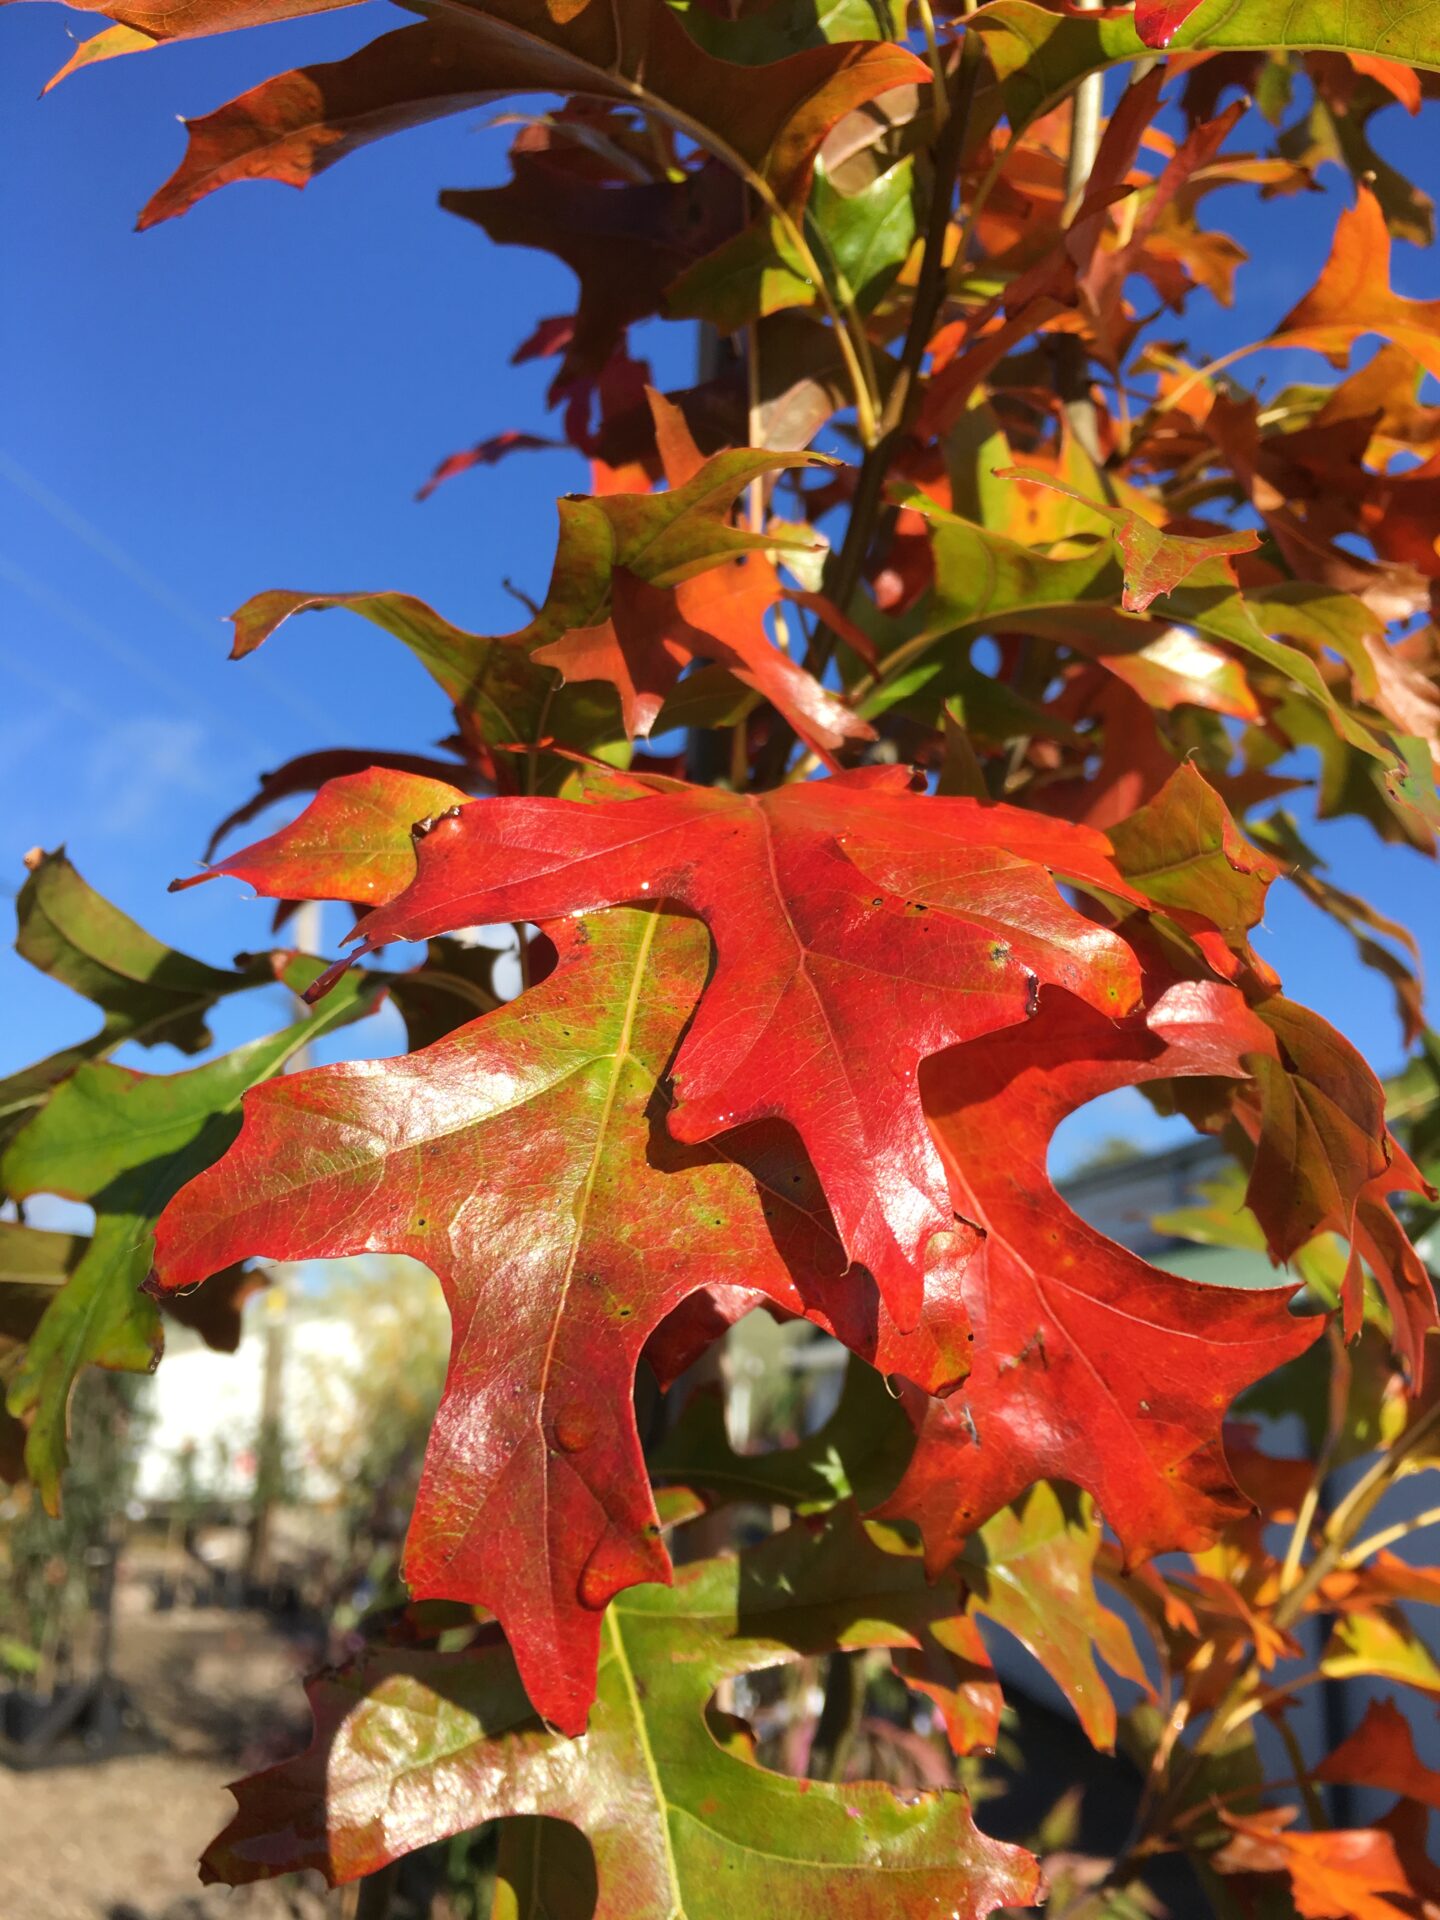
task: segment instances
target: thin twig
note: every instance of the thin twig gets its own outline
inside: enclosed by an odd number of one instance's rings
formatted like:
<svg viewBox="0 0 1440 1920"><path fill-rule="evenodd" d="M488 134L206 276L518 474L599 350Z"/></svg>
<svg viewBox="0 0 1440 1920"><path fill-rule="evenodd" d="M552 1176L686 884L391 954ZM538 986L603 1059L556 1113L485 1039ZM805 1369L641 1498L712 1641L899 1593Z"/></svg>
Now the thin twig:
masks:
<svg viewBox="0 0 1440 1920"><path fill-rule="evenodd" d="M747 323L744 332L744 351L747 392L747 444L753 448L761 446L761 423L762 401L760 380L758 324L753 320ZM765 518L765 488L763 476L757 475L747 490L749 532L757 535L763 533Z"/></svg>
<svg viewBox="0 0 1440 1920"><path fill-rule="evenodd" d="M1398 1522L1364 1539L1345 1552L1339 1564L1346 1570L1359 1566L1367 1558L1391 1544L1428 1526L1440 1523L1440 1506L1434 1506L1407 1520Z"/></svg>
<svg viewBox="0 0 1440 1920"><path fill-rule="evenodd" d="M1296 1583L1300 1574L1300 1566L1319 1504L1324 1475L1328 1470L1328 1447L1316 1463L1312 1477L1298 1511L1280 1574L1279 1584L1282 1594Z"/></svg>
<svg viewBox="0 0 1440 1920"><path fill-rule="evenodd" d="M1274 1717L1273 1723L1286 1750L1313 1829L1318 1832L1324 1830L1328 1824L1318 1790L1307 1772L1303 1754L1293 1728L1282 1712Z"/></svg>

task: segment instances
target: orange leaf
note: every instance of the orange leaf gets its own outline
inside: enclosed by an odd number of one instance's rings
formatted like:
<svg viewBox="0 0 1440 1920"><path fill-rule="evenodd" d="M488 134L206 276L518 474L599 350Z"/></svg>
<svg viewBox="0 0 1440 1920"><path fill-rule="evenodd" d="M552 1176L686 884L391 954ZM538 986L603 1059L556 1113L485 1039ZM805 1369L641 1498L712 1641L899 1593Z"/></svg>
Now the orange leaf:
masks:
<svg viewBox="0 0 1440 1920"><path fill-rule="evenodd" d="M1237 1835L1213 1861L1221 1873L1284 1872L1290 1876L1296 1910L1308 1920L1406 1920L1406 1909L1380 1896L1391 1893L1413 1898L1414 1890L1390 1834L1373 1829L1294 1833L1282 1830L1295 1816L1295 1809L1281 1809L1244 1819L1222 1811L1221 1817Z"/></svg>
<svg viewBox="0 0 1440 1920"><path fill-rule="evenodd" d="M1330 256L1315 286L1281 322L1271 339L1273 345L1314 347L1336 365L1344 365L1354 341L1373 332L1404 346L1427 371L1440 378L1440 300L1416 301L1397 295L1390 285L1391 239L1379 200L1367 187L1358 188L1356 206L1341 214Z"/></svg>
<svg viewBox="0 0 1440 1920"><path fill-rule="evenodd" d="M79 43L69 59L42 88L42 95L47 94L63 80L85 67L126 54L149 50L159 43L152 34L123 24L115 24Z"/></svg>
<svg viewBox="0 0 1440 1920"><path fill-rule="evenodd" d="M1314 1776L1319 1781L1351 1784L1380 1789L1440 1809L1440 1772L1425 1766L1417 1756L1410 1724L1392 1699L1370 1702L1361 1725L1321 1763Z"/></svg>

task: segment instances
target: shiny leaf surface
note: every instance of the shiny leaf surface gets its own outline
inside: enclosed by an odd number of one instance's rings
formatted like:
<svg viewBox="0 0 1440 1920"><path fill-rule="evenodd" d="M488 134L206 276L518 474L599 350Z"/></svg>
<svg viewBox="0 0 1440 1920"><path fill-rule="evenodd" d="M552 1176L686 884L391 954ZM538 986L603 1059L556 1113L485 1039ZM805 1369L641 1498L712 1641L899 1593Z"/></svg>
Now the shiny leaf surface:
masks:
<svg viewBox="0 0 1440 1920"><path fill-rule="evenodd" d="M1286 1318L1287 1289L1253 1292L1202 1285L1162 1273L1084 1224L1055 1195L1045 1167L1050 1137L1062 1116L1105 1090L1178 1075L1244 1075L1241 1058L1255 1023L1238 992L1218 985L1179 985L1156 997L1148 1013L1116 1024L1064 994L1044 994L1035 1020L936 1058L922 1077L926 1104L952 1183L957 1209L987 1232L962 1288L976 1332L974 1367L955 1399L923 1409L920 1449L885 1512L920 1525L932 1567L948 1565L963 1540L1033 1480L1067 1479L1091 1493L1131 1559L1174 1545L1201 1547L1247 1506L1226 1469L1220 1422L1236 1393L1311 1343L1321 1324Z"/></svg>
<svg viewBox="0 0 1440 1920"><path fill-rule="evenodd" d="M901 1330L916 1325L926 1272L942 1287L955 1262L955 1217L919 1106L915 1074L921 1059L954 1041L1026 1018L1041 983L1063 984L1115 1014L1133 1005L1139 978L1125 945L1062 903L1049 873L1126 892L1102 837L961 799L921 799L904 769L871 769L753 799L677 787L621 803L499 800L442 821L421 843L416 883L365 923L366 950L464 925L520 918L546 919L647 897L683 905L704 919L715 941L718 966L676 1060L672 1134L694 1142L755 1120L781 1118L796 1126L820 1177L849 1256L869 1268Z"/></svg>
<svg viewBox="0 0 1440 1920"><path fill-rule="evenodd" d="M760 1184L734 1160L670 1142L663 1129L663 1076L704 977L705 938L697 925L652 912L556 927L560 966L519 1001L402 1060L324 1067L269 1083L248 1099L240 1138L228 1156L170 1206L160 1227L156 1266L162 1284L181 1287L245 1254L301 1260L383 1250L426 1261L445 1286L454 1328L451 1366L407 1545L406 1576L416 1594L488 1605L502 1620L537 1708L566 1733L580 1732L592 1694L606 1601L625 1586L670 1575L629 1402L638 1353L661 1318L695 1289L730 1274L798 1309L798 1280L836 1263L827 1223Z"/></svg>

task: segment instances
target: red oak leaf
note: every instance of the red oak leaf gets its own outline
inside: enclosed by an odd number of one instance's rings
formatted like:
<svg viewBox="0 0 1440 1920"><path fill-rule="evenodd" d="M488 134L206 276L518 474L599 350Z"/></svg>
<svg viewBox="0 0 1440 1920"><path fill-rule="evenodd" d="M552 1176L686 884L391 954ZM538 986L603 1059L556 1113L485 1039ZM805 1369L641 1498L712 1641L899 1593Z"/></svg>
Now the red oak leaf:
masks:
<svg viewBox="0 0 1440 1920"><path fill-rule="evenodd" d="M396 896L415 874L414 829L469 798L441 783L377 768L331 783L297 820L180 887L223 873L247 882L268 897L344 899L373 908ZM900 1374L933 1394L950 1392L969 1370L969 1321L954 1289L938 1282L927 1288L921 1324L902 1334L882 1305L872 1278L858 1270L814 1285L791 1305L883 1372ZM487 948L459 948L444 940L433 944L429 959L414 971L392 977L391 987L416 1049L497 1004L489 971L494 955ZM664 1323L647 1347L647 1359L667 1386L733 1321L772 1296L752 1286L711 1285L690 1296ZM771 1127L747 1132L747 1163L763 1184L773 1185L810 1210L824 1213L824 1200L798 1191L814 1180L787 1128ZM973 1230L956 1223L952 1273L975 1242ZM539 965L540 943L531 943L530 979L537 984L551 969Z"/></svg>
<svg viewBox="0 0 1440 1920"><path fill-rule="evenodd" d="M1040 1877L1034 1857L977 1832L964 1793L903 1792L879 1782L796 1780L754 1764L748 1739L717 1740L705 1712L725 1678L845 1650L927 1647L953 1624L954 1592L927 1586L913 1557L886 1551L843 1509L821 1528L793 1527L749 1551L680 1568L672 1594L650 1588L619 1598L606 1615L606 1648L595 1711L582 1741L563 1741L538 1724L506 1649L490 1634L462 1654L381 1651L310 1686L315 1732L307 1751L235 1786L236 1816L202 1859L201 1878L241 1884L308 1867L340 1885L425 1845L499 1818L501 1910L520 1888L513 1910L605 1920L727 1920L746 1912L768 1920L981 1920L997 1908L1020 1909L1035 1900ZM510 1815L545 1816L514 1827Z"/></svg>
<svg viewBox="0 0 1440 1920"><path fill-rule="evenodd" d="M973 1335L963 1302L955 1285L927 1284L921 1320L913 1331L900 1333L882 1303L871 1277L854 1267L848 1273L815 1277L793 1307L884 1375L898 1375L935 1396L951 1393L969 1372ZM646 1345L645 1357L662 1388L667 1390L729 1328L754 1309L776 1302L776 1296L747 1286L717 1285L693 1293L664 1321ZM795 1153L784 1128L760 1129L746 1132L745 1164L768 1186L783 1188L788 1181L797 1200L803 1190L803 1158ZM955 1249L956 1263L972 1254L980 1239L972 1228L959 1224ZM814 1205L824 1208L817 1189Z"/></svg>
<svg viewBox="0 0 1440 1920"><path fill-rule="evenodd" d="M1145 46L1159 50L1166 48L1184 23L1203 1L1201 0L1136 0L1135 13L1135 24L1137 35Z"/></svg>
<svg viewBox="0 0 1440 1920"><path fill-rule="evenodd" d="M519 245L546 250L566 265L579 281L578 302L558 381L596 378L624 342L626 327L659 313L668 286L737 231L740 213L731 175L715 162L679 178L622 185L580 178L563 150L511 153L513 178L502 187L443 191L439 202L445 210L478 226L495 245Z"/></svg>
<svg viewBox="0 0 1440 1920"><path fill-rule="evenodd" d="M122 24L115 24L76 44L71 56L41 89L43 97L70 75L102 61L151 49L159 43L153 34Z"/></svg>
<svg viewBox="0 0 1440 1920"><path fill-rule="evenodd" d="M1385 1091L1358 1051L1320 1016L1277 993L1259 1003L1255 1042L1246 1062L1255 1083L1236 1100L1235 1115L1256 1145L1246 1200L1265 1231L1272 1257L1283 1261L1322 1232L1335 1231L1351 1241L1351 1250L1342 1297L1344 1333L1350 1339L1359 1331L1363 1307L1363 1260L1370 1268L1392 1313L1394 1344L1417 1386L1422 1378L1425 1338L1436 1323L1436 1302L1429 1276L1389 1204L1389 1193L1434 1191L1385 1126Z"/></svg>
<svg viewBox="0 0 1440 1920"><path fill-rule="evenodd" d="M901 1331L917 1325L928 1271L942 1292L956 1279L957 1225L939 1157L923 1120L916 1077L920 1060L958 1042L1028 1018L1041 984L1063 985L1112 1017L1128 1011L1139 993L1139 971L1128 946L1062 901L1050 873L1140 902L1119 874L1100 834L966 798L922 798L905 768L869 768L752 798L669 783L646 798L588 803L502 797L444 819L420 843L416 883L365 921L363 951L471 924L557 917L635 901L670 901L699 915L716 941L716 969L677 1058L672 1134L691 1143L758 1119L780 1118L795 1126L819 1175L849 1259L866 1265Z"/></svg>
<svg viewBox="0 0 1440 1920"><path fill-rule="evenodd" d="M993 1752L998 1742L1005 1697L977 1621L964 1616L947 1624L945 1640L920 1650L906 1650L893 1656L895 1668L909 1688L930 1698L954 1753Z"/></svg>
<svg viewBox="0 0 1440 1920"><path fill-rule="evenodd" d="M742 1279L797 1312L806 1304L796 1285L841 1265L823 1210L798 1170L768 1186L731 1159L666 1137L661 1079L705 977L706 940L699 926L676 916L630 912L555 928L559 966L520 999L405 1058L324 1067L277 1079L245 1106L243 1130L231 1151L169 1206L159 1227L155 1272L164 1288L185 1287L248 1254L300 1260L387 1250L424 1260L443 1283L455 1326L449 1378L431 1438L406 1554L405 1574L415 1594L487 1605L499 1616L536 1709L568 1734L581 1732L593 1693L603 1607L620 1588L670 1577L635 1425L631 1396L637 1357L654 1327L684 1297L713 1280Z"/></svg>
<svg viewBox="0 0 1440 1920"><path fill-rule="evenodd" d="M423 503L446 481L478 466L495 464L512 452L551 449L561 444L552 439L523 430L507 429L467 448L453 453L441 460L416 493L416 500Z"/></svg>
<svg viewBox="0 0 1440 1920"><path fill-rule="evenodd" d="M760 67L741 68L704 51L671 9L659 14L646 0L616 0L612 7L558 6L536 12L527 0L489 0L459 17L405 27L343 59L279 75L189 126L190 144L181 166L140 217L143 226L184 211L207 192L237 179L276 178L298 187L355 148L403 128L462 111L497 95L558 90L628 102L642 84L657 110L703 128L723 126L729 147L747 161L780 198L803 200L818 152L829 131L847 112L898 87L926 82L929 70L912 52L891 43L822 43ZM183 37L318 11L349 0L207 0L181 8L107 0L98 10L157 39Z"/></svg>
<svg viewBox="0 0 1440 1920"><path fill-rule="evenodd" d="M622 564L612 565L608 615L594 624L573 625L534 652L534 658L557 669L564 681L606 680L617 686L627 737L647 736L685 667L697 656L721 664L775 705L803 740L833 766L833 753L848 739L874 739L874 730L771 642L764 622L783 595L778 573L765 556L751 551L715 562L672 587L657 587ZM670 490L685 489L706 467L680 408L654 389L645 388L659 453Z"/></svg>
<svg viewBox="0 0 1440 1920"><path fill-rule="evenodd" d="M210 863L219 845L235 828L246 824L275 802L301 793L314 793L329 780L379 767L445 781L473 781L476 777L472 769L460 763L389 749L337 748L305 753L260 776L256 791L221 820L211 832L202 860Z"/></svg>
<svg viewBox="0 0 1440 1920"><path fill-rule="evenodd" d="M304 17L351 4L353 0L195 0L194 4L179 6L168 0L90 0L79 0L79 11L109 16L125 33L105 28L94 39L104 43L82 61L75 60L52 79L52 86L76 65L91 63L172 40L195 38Z"/></svg>
<svg viewBox="0 0 1440 1920"><path fill-rule="evenodd" d="M817 595L784 594L776 570L763 555L742 556L682 583L676 590L677 606L701 636L700 654L728 667L735 677L770 701L791 723L799 737L827 761L847 741L874 739L875 730L770 640L763 622L782 597L814 604L823 598Z"/></svg>
<svg viewBox="0 0 1440 1920"><path fill-rule="evenodd" d="M627 738L646 737L694 652L699 638L677 611L674 593L651 585L624 567L616 567L611 576L609 612L596 624L568 628L560 637L536 649L534 658L556 669L566 684L602 680L612 683L619 693L622 719Z"/></svg>
<svg viewBox="0 0 1440 1920"><path fill-rule="evenodd" d="M1036 1019L946 1053L921 1070L925 1104L950 1175L956 1208L987 1233L961 1285L975 1331L973 1370L961 1395L925 1408L917 1454L885 1512L920 1524L932 1568L947 1565L968 1535L1036 1479L1059 1477L1091 1492L1132 1560L1165 1548L1207 1545L1227 1519L1249 1510L1226 1466L1220 1425L1236 1393L1312 1343L1323 1322L1286 1317L1289 1288L1249 1292L1165 1275L1085 1224L1057 1197L1045 1165L1051 1135L1065 1114L1113 1088L1179 1075L1244 1075L1241 1057L1256 1045L1258 1023L1238 991L1223 984L1185 982L1161 994L1148 1012L1117 1023L1067 995L1044 993Z"/></svg>
<svg viewBox="0 0 1440 1920"><path fill-rule="evenodd" d="M1246 1200L1261 1224L1272 1259L1286 1261L1322 1232L1337 1232L1352 1243L1342 1297L1344 1335L1353 1339L1361 1323L1364 1293L1362 1261L1369 1266L1392 1314L1394 1346L1418 1385L1426 1336L1437 1320L1430 1278L1388 1203L1392 1191L1429 1192L1424 1178L1386 1128L1384 1089L1359 1053L1327 1021L1268 987L1279 984L1249 948L1248 932L1259 923L1277 862L1244 839L1219 796L1190 764L1176 770L1155 800L1110 830L1117 865L1150 902L1185 928L1215 972L1246 980L1256 1001L1244 1066L1251 1079L1226 1102L1255 1145ZM1202 1095L1196 1123L1215 1125Z"/></svg>
<svg viewBox="0 0 1440 1920"><path fill-rule="evenodd" d="M1331 1575L1323 1587L1327 1597L1343 1602L1343 1610L1348 1613L1371 1610L1388 1611L1389 1603L1398 1600L1440 1606L1440 1569L1417 1566L1382 1548L1363 1568L1346 1570Z"/></svg>

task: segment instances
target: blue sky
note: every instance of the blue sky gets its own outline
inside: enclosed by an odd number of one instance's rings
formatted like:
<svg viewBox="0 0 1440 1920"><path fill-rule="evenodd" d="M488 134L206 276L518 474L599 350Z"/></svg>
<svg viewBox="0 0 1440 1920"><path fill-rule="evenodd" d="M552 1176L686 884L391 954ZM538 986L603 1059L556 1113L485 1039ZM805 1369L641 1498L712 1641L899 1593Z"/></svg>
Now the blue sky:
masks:
<svg viewBox="0 0 1440 1920"><path fill-rule="evenodd" d="M437 211L438 188L500 183L508 135L479 113L392 138L347 159L302 194L269 183L225 189L179 220L136 236L133 216L184 150L176 115L200 115L274 71L349 51L406 17L383 5L153 52L75 75L44 101L35 96L95 20L48 5L7 8L0 20L0 217L8 293L0 321L0 888L17 888L26 847L65 843L85 876L156 933L212 960L265 943L268 908L228 881L168 897L167 880L193 868L212 822L251 789L257 771L320 745L421 747L449 730L442 697L395 644L341 613L290 626L246 664L230 665L222 616L260 588L407 589L481 632L513 627L519 614L501 579L543 590L553 549L555 495L585 484L583 464L570 453L531 453L453 481L422 507L412 493L444 453L510 426L545 431L546 363L510 368L508 355L539 317L572 307L573 278L546 256L493 247L474 227ZM1189 321L1163 330L1213 354L1265 331L1313 280L1347 187L1332 168L1326 194L1259 205L1232 191L1207 201L1207 221L1233 230L1255 255L1233 313L1197 299ZM1400 1058L1388 988L1356 964L1345 936L1278 887L1263 940L1291 992L1325 1013L1384 1069ZM1358 887L1440 953L1437 868L1342 821L1316 835L1340 883ZM7 955L0 1071L40 1055L84 1030L89 1009ZM1377 145L1423 186L1436 187L1433 117L1410 122L1397 107L1376 123ZM663 385L691 377L694 336L674 327L642 337ZM1104 1131L1152 1137L1147 1107L1134 1095L1066 1135L1074 1147ZM1440 295L1436 257L1399 245L1394 280L1409 295ZM385 1016L337 1042L350 1052L388 1051L399 1029ZM273 1011L233 1003L216 1023L226 1040L240 1039ZM1319 363L1267 356L1272 385Z"/></svg>

